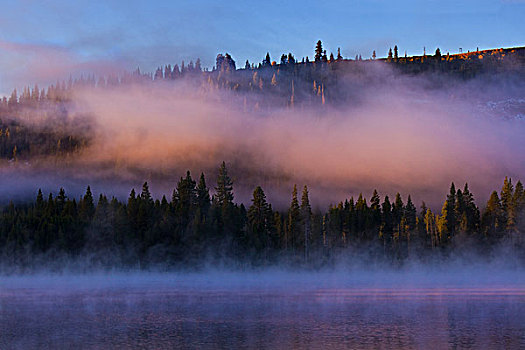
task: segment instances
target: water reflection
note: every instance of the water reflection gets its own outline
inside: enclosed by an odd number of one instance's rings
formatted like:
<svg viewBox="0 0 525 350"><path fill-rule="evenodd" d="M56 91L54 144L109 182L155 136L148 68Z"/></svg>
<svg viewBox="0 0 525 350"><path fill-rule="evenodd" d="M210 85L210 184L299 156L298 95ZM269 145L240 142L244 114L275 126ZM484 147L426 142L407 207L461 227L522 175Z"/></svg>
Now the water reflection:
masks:
<svg viewBox="0 0 525 350"><path fill-rule="evenodd" d="M170 285L156 288L115 288L44 291L38 288L11 288L0 291L0 349L59 348L228 348L257 348L261 349L302 348L422 348L429 349L458 348L525 348L525 294L521 288L427 288L415 289L347 288L343 289L313 288L305 291L272 289L219 290L212 288L190 289Z"/></svg>

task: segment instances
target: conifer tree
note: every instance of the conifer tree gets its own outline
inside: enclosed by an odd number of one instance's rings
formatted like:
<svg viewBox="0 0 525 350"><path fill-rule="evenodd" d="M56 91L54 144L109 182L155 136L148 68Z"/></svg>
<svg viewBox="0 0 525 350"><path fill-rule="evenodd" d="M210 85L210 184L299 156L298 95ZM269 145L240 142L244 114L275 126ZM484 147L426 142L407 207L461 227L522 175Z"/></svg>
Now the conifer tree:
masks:
<svg viewBox="0 0 525 350"><path fill-rule="evenodd" d="M520 180L516 184L512 201L512 209L509 215L509 220L513 220L515 228L522 229L522 224L525 217L525 193L524 188Z"/></svg>
<svg viewBox="0 0 525 350"><path fill-rule="evenodd" d="M371 229L376 230L380 227L381 223L381 213L380 198L378 194L377 190L374 189L372 196L370 199L370 225L369 225Z"/></svg>
<svg viewBox="0 0 525 350"><path fill-rule="evenodd" d="M355 205L355 210L356 228L359 234L361 239L365 237L366 231L365 233L366 227L366 222L368 215L368 207L366 201L366 200L361 193L360 193L357 201Z"/></svg>
<svg viewBox="0 0 525 350"><path fill-rule="evenodd" d="M181 177L177 185L175 208L175 212L179 222L180 228L183 230L185 230L187 226L192 220L197 201L196 184L188 170L185 178Z"/></svg>
<svg viewBox="0 0 525 350"><path fill-rule="evenodd" d="M466 182L462 193L464 213L462 213L462 218L464 214L465 216L467 233L471 234L477 232L479 228L480 220L480 213L478 208L475 203L474 198L468 187Z"/></svg>
<svg viewBox="0 0 525 350"><path fill-rule="evenodd" d="M493 191L488 201L482 217L482 224L485 230L486 235L493 238L499 235L504 228L504 218L503 211L500 199L498 195L497 191Z"/></svg>
<svg viewBox="0 0 525 350"><path fill-rule="evenodd" d="M40 211L43 210L45 204L44 203L43 194L40 188L39 189L37 195L36 202L36 206L35 204L36 209Z"/></svg>
<svg viewBox="0 0 525 350"><path fill-rule="evenodd" d="M80 203L79 213L81 217L83 220L88 221L93 217L95 210L93 198L90 187L89 185L86 190L86 192L82 199Z"/></svg>
<svg viewBox="0 0 525 350"><path fill-rule="evenodd" d="M223 161L219 169L217 180L217 184L215 198L220 207L225 209L233 204L234 195L233 194L233 183L228 173L225 162Z"/></svg>
<svg viewBox="0 0 525 350"><path fill-rule="evenodd" d="M429 208L428 210L427 208L424 219L425 228L427 235L427 236L431 243L431 247L434 248L438 246L439 244L438 231L436 221L436 217Z"/></svg>
<svg viewBox="0 0 525 350"><path fill-rule="evenodd" d="M312 213L310 204L309 200L308 189L306 184L303 189L301 200L300 211L301 217L301 221L304 234L304 259L306 263L308 261L309 251L309 244L311 233L311 225Z"/></svg>
<svg viewBox="0 0 525 350"><path fill-rule="evenodd" d="M234 196L233 193L233 182L228 173L225 162L223 161L219 169L217 180L217 187L215 188L216 192L213 197L214 207L216 208L217 232L218 234L225 233L229 235L234 234L236 224L238 223L235 218L235 212L234 214L235 207L233 203Z"/></svg>
<svg viewBox="0 0 525 350"><path fill-rule="evenodd" d="M390 246L392 242L393 228L392 207L388 196L385 196L382 206L382 220L381 233L385 249Z"/></svg>
<svg viewBox="0 0 525 350"><path fill-rule="evenodd" d="M416 208L411 199L411 197L409 194L407 201L407 203L405 207L404 215L406 219L406 222L407 228L410 232L416 228L417 220L417 212Z"/></svg>
<svg viewBox="0 0 525 350"><path fill-rule="evenodd" d="M263 66L271 66L271 60L269 52L267 52L267 53L264 60L263 61Z"/></svg>
<svg viewBox="0 0 525 350"><path fill-rule="evenodd" d="M291 65L295 64L296 62L295 57L291 54L293 53L289 53L287 59L287 63Z"/></svg>
<svg viewBox="0 0 525 350"><path fill-rule="evenodd" d="M257 186L253 193L252 204L248 209L247 216L250 229L250 245L258 251L269 248L270 237L269 226L272 215L270 208L267 202L264 192L260 186Z"/></svg>
<svg viewBox="0 0 525 350"><path fill-rule="evenodd" d="M288 242L290 246L294 252L297 247L299 234L300 210L298 199L297 187L298 186L294 185L292 193L292 199L290 207L288 211L288 221L287 225L288 237Z"/></svg>
<svg viewBox="0 0 525 350"><path fill-rule="evenodd" d="M143 186L142 187L142 191L140 197L141 200L150 204L153 204L153 200L151 194L149 190L149 186L147 182L144 182Z"/></svg>
<svg viewBox="0 0 525 350"><path fill-rule="evenodd" d="M400 194L398 193L397 192L394 202L392 206L392 215L394 231L399 234L401 234L402 229L401 224L402 219L404 215L404 205Z"/></svg>
<svg viewBox="0 0 525 350"><path fill-rule="evenodd" d="M514 222L512 217L513 207L513 203L514 189L512 183L512 179L505 177L504 182L502 189L500 193L500 197L502 212L502 218L503 222L500 224L504 227L511 230L514 226ZM509 214L511 214L511 219L509 222Z"/></svg>
<svg viewBox="0 0 525 350"><path fill-rule="evenodd" d="M210 197L209 190L207 187L204 174L202 173L201 173L198 185L197 186L197 197L198 207L200 208L201 212L203 215L207 215L211 202Z"/></svg>
<svg viewBox="0 0 525 350"><path fill-rule="evenodd" d="M445 242L454 236L456 227L456 217L455 213L456 199L456 191L454 183L451 183L450 191L444 204L442 208L440 219L440 232L442 236L442 241Z"/></svg>
<svg viewBox="0 0 525 350"><path fill-rule="evenodd" d="M323 54L323 49L321 40L317 40L319 41L316 44L315 50L315 54L314 58L315 62L320 62L322 58Z"/></svg>

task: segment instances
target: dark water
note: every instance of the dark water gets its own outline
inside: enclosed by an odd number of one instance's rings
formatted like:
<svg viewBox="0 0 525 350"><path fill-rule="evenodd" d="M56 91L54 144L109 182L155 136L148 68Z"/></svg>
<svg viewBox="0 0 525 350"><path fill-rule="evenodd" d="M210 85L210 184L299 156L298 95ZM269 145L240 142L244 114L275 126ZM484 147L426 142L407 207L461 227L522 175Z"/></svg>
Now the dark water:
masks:
<svg viewBox="0 0 525 350"><path fill-rule="evenodd" d="M332 276L328 283L321 277L271 279L267 277L219 276L170 276L157 275L147 277L127 276L66 278L0 278L0 349L83 348L103 349L134 348L168 349L175 348L219 348L230 349L245 348L270 349L293 348L360 348L408 348L431 349L459 348L512 349L525 348L525 291L518 282L502 285L463 284L446 287L429 283L370 283L366 280L338 282L338 278Z"/></svg>

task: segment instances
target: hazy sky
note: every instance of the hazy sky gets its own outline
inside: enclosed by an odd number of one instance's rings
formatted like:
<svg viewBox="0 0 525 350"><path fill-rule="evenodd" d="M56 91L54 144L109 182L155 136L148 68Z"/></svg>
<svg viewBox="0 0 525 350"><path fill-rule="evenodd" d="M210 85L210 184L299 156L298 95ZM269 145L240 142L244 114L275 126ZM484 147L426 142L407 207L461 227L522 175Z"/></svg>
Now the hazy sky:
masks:
<svg viewBox="0 0 525 350"><path fill-rule="evenodd" d="M138 66L149 72L159 65L191 60L200 57L204 66L212 67L217 52L228 52L242 65L246 59L257 62L261 61L268 50L274 60L284 52L293 52L297 57L312 56L315 42L322 39L328 52L335 51L340 46L344 57L354 57L358 54L368 58L375 49L379 57L386 55L389 47L397 44L401 54L422 54L424 45L429 53L440 47L442 52L457 52L460 47L465 51L486 48L518 46L525 45L524 0L405 0L285 1L204 1L74 0L2 0L0 10L0 94L8 93L13 87L36 83L43 84L67 77L70 72L103 72L116 66L130 69Z"/></svg>

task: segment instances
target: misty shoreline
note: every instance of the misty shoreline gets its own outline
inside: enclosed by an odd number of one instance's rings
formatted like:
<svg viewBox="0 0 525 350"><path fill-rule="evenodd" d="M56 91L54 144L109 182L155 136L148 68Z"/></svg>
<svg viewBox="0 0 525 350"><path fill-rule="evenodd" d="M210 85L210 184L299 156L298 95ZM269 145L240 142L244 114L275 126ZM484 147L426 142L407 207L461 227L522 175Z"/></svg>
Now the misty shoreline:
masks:
<svg viewBox="0 0 525 350"><path fill-rule="evenodd" d="M83 273L48 273L42 272L24 275L0 275L1 295L12 290L42 291L47 290L57 293L80 292L84 290L110 289L143 290L159 291L173 289L191 291L238 291L247 290L302 292L326 289L354 289L364 288L372 291L376 289L419 290L423 293L429 289L442 288L458 288L466 291L480 289L505 290L525 293L525 272L524 268L514 269L503 269L484 266L459 268L454 271L420 266L398 270L384 270L363 268L348 270L336 269L332 270L308 271L297 269L275 268L247 271L216 269L210 269L197 272L190 272L98 271Z"/></svg>

